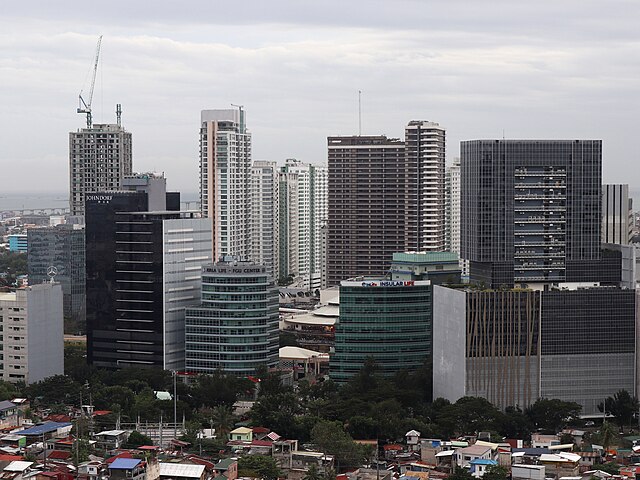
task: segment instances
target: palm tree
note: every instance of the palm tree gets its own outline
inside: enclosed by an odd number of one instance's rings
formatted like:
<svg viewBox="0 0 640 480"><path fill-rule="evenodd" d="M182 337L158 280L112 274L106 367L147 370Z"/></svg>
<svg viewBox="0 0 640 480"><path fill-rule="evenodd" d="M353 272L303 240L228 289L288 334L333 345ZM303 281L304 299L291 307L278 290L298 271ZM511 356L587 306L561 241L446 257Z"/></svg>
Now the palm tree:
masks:
<svg viewBox="0 0 640 480"><path fill-rule="evenodd" d="M303 478L303 480L323 480L323 476L320 473L317 464L313 464L308 468L307 472Z"/></svg>
<svg viewBox="0 0 640 480"><path fill-rule="evenodd" d="M216 437L226 441L229 433L232 429L235 419L232 411L230 407L226 405L219 405L211 410L211 423L216 432Z"/></svg>

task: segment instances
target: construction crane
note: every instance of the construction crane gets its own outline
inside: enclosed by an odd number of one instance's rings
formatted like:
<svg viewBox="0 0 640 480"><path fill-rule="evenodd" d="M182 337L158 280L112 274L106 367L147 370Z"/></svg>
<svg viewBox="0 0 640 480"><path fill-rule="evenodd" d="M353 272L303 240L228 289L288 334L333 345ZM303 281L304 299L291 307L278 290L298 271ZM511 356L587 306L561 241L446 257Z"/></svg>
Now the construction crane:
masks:
<svg viewBox="0 0 640 480"><path fill-rule="evenodd" d="M92 128L92 112L91 107L98 65L101 45L102 35L100 35L97 44L94 63L93 72L90 88L88 99L86 102L83 96L83 91L82 89L79 95L79 105L77 109L77 113L82 114L86 114L87 128Z"/></svg>

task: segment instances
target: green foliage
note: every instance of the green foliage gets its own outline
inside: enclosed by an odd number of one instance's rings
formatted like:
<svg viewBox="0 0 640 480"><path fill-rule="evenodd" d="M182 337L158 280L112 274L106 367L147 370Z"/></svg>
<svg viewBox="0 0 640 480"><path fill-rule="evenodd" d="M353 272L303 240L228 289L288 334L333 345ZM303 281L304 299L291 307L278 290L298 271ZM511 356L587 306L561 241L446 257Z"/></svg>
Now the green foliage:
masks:
<svg viewBox="0 0 640 480"><path fill-rule="evenodd" d="M0 381L0 401L9 400L21 396L21 389L18 387L25 387L22 385L19 386L5 381Z"/></svg>
<svg viewBox="0 0 640 480"><path fill-rule="evenodd" d="M281 474L281 473L274 458L270 456L258 455L248 455L241 457L238 461L238 474L242 477L247 477L262 478L265 480L276 480Z"/></svg>
<svg viewBox="0 0 640 480"><path fill-rule="evenodd" d="M538 399L534 404L527 408L525 412L536 429L542 429L545 433L554 434L560 430L572 419L578 417L582 409L581 405L574 402L567 402L557 399Z"/></svg>
<svg viewBox="0 0 640 480"><path fill-rule="evenodd" d="M316 445L318 451L335 456L336 464L338 469L355 468L361 465L368 453L364 447L355 443L352 438L344 429L340 422L319 421L313 428L311 432L311 442Z"/></svg>
<svg viewBox="0 0 640 480"><path fill-rule="evenodd" d="M94 451L90 444L88 440L82 439L78 439L74 444L72 454L72 459L75 464L81 463L89 460L89 455L95 452Z"/></svg>
<svg viewBox="0 0 640 480"><path fill-rule="evenodd" d="M126 443L126 448L136 448L142 446L149 445L153 445L153 440L149 437L137 431L133 431L129 436Z"/></svg>
<svg viewBox="0 0 640 480"><path fill-rule="evenodd" d="M216 438L227 441L229 432L233 429L235 419L231 407L224 405L220 405L205 412L204 416L210 419L211 426L215 429L216 434Z"/></svg>
<svg viewBox="0 0 640 480"><path fill-rule="evenodd" d="M614 462L607 462L597 466L597 469L603 471L612 475L619 475L619 469L621 465Z"/></svg>
<svg viewBox="0 0 640 480"><path fill-rule="evenodd" d="M613 395L615 396L606 398L604 402L602 402L598 405L598 409L602 412L606 411L606 414L613 415L618 426L622 428L626 425L630 425L636 416L640 407L637 397L632 397L627 390L620 390Z"/></svg>
<svg viewBox="0 0 640 480"><path fill-rule="evenodd" d="M444 406L437 418L439 424L449 435L458 434L473 434L480 431L495 430L499 430L502 420L502 414L498 409L485 399L478 397L463 397L454 404Z"/></svg>
<svg viewBox="0 0 640 480"><path fill-rule="evenodd" d="M79 405L80 401L80 392L82 388L81 384L64 375L57 375L45 379L39 382L30 385L24 390L30 399L35 399L39 403L43 405L50 405L62 402L68 405Z"/></svg>
<svg viewBox="0 0 640 480"><path fill-rule="evenodd" d="M449 474L448 480L475 480L475 477L470 473L468 469L462 468L455 468L455 470L450 476Z"/></svg>
<svg viewBox="0 0 640 480"><path fill-rule="evenodd" d="M22 252L0 251L0 272L6 272L10 274L6 277L8 278L0 279L0 286L10 286L15 282L16 276L23 275L28 273L27 254Z"/></svg>
<svg viewBox="0 0 640 480"><path fill-rule="evenodd" d="M483 480L509 480L510 476L509 470L505 467L500 465L491 465L486 471L483 476Z"/></svg>

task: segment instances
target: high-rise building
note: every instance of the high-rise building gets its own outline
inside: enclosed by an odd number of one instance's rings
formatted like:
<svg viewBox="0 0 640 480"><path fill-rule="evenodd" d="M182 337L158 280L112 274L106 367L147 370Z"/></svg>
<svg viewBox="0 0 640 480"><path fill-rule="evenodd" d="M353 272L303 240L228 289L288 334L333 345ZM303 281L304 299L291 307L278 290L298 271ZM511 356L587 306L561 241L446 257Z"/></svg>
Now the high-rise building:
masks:
<svg viewBox="0 0 640 480"><path fill-rule="evenodd" d="M407 238L411 233L407 221L405 142L383 136L328 137L328 166L329 176L328 195L327 280L329 286L339 285L341 281L358 276L382 276L388 271L394 252L407 250Z"/></svg>
<svg viewBox="0 0 640 480"><path fill-rule="evenodd" d="M174 195L168 193L163 202L164 180L151 175L140 175L131 179L131 191L105 192L89 196L87 200L86 220L87 322L88 361L97 367L114 368L129 366L154 367L175 370L184 368L184 308L198 301L200 290L200 270L202 265L211 262L212 245L210 223L197 212L182 212L174 210L180 206Z"/></svg>
<svg viewBox="0 0 640 480"><path fill-rule="evenodd" d="M538 283L586 281L590 279L589 272L600 258L601 202L601 159L602 145L600 140L476 140L461 142L462 207L461 212L461 257L470 261L471 282L481 282L488 286Z"/></svg>
<svg viewBox="0 0 640 480"><path fill-rule="evenodd" d="M258 368L262 366L273 369L278 363L279 342L278 327L278 292L277 287L264 266L230 257L224 257L220 262L202 268L202 288L201 305L186 308L186 367L187 372L210 373L221 370L225 373L240 376L255 375Z"/></svg>
<svg viewBox="0 0 640 480"><path fill-rule="evenodd" d="M632 200L629 196L629 186L626 184L604 184L602 188L602 242L607 243L623 245L628 245L633 235L634 222L633 217Z"/></svg>
<svg viewBox="0 0 640 480"><path fill-rule="evenodd" d="M225 110L202 110L201 115L200 140L200 196L203 216L211 219L213 231L213 254L216 259L224 255L233 255L248 259L251 254L251 202L249 201L251 188L251 134L246 130L245 113L242 108Z"/></svg>
<svg viewBox="0 0 640 480"><path fill-rule="evenodd" d="M460 158L454 158L453 163L447 168L445 180L446 202L445 214L446 232L446 250L460 255L460 223L461 201L461 175ZM468 261L461 258L459 260L463 278L468 278L469 272L469 268Z"/></svg>
<svg viewBox="0 0 640 480"><path fill-rule="evenodd" d="M410 121L405 130L405 155L407 179L407 210L409 226L412 231L409 237L408 248L415 251L445 251L445 154L446 130L437 123L425 121Z"/></svg>
<svg viewBox="0 0 640 480"><path fill-rule="evenodd" d="M84 215L85 209L85 199L87 194L103 191L119 190L123 178L132 172L132 135L120 125L112 124L95 124L91 127L80 129L76 132L69 132L69 164L70 186L70 215Z"/></svg>
<svg viewBox="0 0 640 480"><path fill-rule="evenodd" d="M280 214L280 277L286 278L291 276L299 287L315 289L321 287L321 278L323 258L322 253L322 239L321 228L326 224L328 203L327 192L327 180L328 176L326 167L303 163L295 159L287 159L285 165L280 170L280 200L279 204Z"/></svg>
<svg viewBox="0 0 640 480"><path fill-rule="evenodd" d="M405 141L378 136L328 137L329 201L327 247L327 285L337 285L341 280L361 275L378 275L387 273L394 251L445 251L445 130L436 123L423 121L412 121L405 127Z"/></svg>
<svg viewBox="0 0 640 480"><path fill-rule="evenodd" d="M3 353L3 360L0 364L0 379L12 383L24 382L28 384L40 381L48 377L64 373L63 307L62 285L56 283L45 283L20 289L10 293L0 292L0 321L4 326L3 335L0 336L0 349Z"/></svg>
<svg viewBox="0 0 640 480"><path fill-rule="evenodd" d="M251 219L251 259L255 262L265 266L269 275L275 279L279 278L279 174L276 162L256 161L252 165L251 186L251 195L250 199L252 208Z"/></svg>
<svg viewBox="0 0 640 480"><path fill-rule="evenodd" d="M330 377L335 381L341 383L347 381L360 371L369 357L375 360L382 375L391 376L401 370L416 370L424 365L431 356L431 283L427 281L394 281L386 277L370 277L345 281L340 283L340 306L339 321L336 325L335 336L335 351L330 358Z"/></svg>
<svg viewBox="0 0 640 480"><path fill-rule="evenodd" d="M34 285L50 281L52 276L61 285L63 294L64 316L69 322L70 333L85 332L85 236L84 229L76 225L66 225L62 224L50 227L32 228L27 229L28 241L28 273L30 285Z"/></svg>

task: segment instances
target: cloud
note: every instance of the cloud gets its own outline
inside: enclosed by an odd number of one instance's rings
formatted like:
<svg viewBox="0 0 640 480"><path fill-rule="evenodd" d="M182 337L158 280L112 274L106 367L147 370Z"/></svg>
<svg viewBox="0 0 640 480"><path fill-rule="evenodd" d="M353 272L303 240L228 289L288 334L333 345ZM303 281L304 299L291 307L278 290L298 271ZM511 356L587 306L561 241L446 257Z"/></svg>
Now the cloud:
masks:
<svg viewBox="0 0 640 480"><path fill-rule="evenodd" d="M635 118L640 98L638 89L640 36L635 29L640 7L633 2L466 2L462 1L434 2L404 0L396 2L244 2L234 5L218 2L155 2L153 9L143 2L115 1L97 15L70 2L30 2L26 5L7 4L0 23L0 104L2 108L0 146L1 189L54 186L61 192L67 190L67 132L83 126L83 118L75 113L78 92L86 86L98 34L105 34L93 105L96 121L114 122L115 103L123 104L123 123L134 135L134 168L165 171L171 188L197 192L199 111L208 108L227 108L232 103L244 104L253 136L254 158L280 161L293 156L320 163L326 160L326 136L357 132L357 90L363 90L363 133L402 136L405 123L415 118L437 121L448 128L448 157L457 156L459 139L502 136L568 138L604 138L606 180L639 181L628 172L627 162L635 160ZM43 169L8 169L15 161Z"/></svg>

